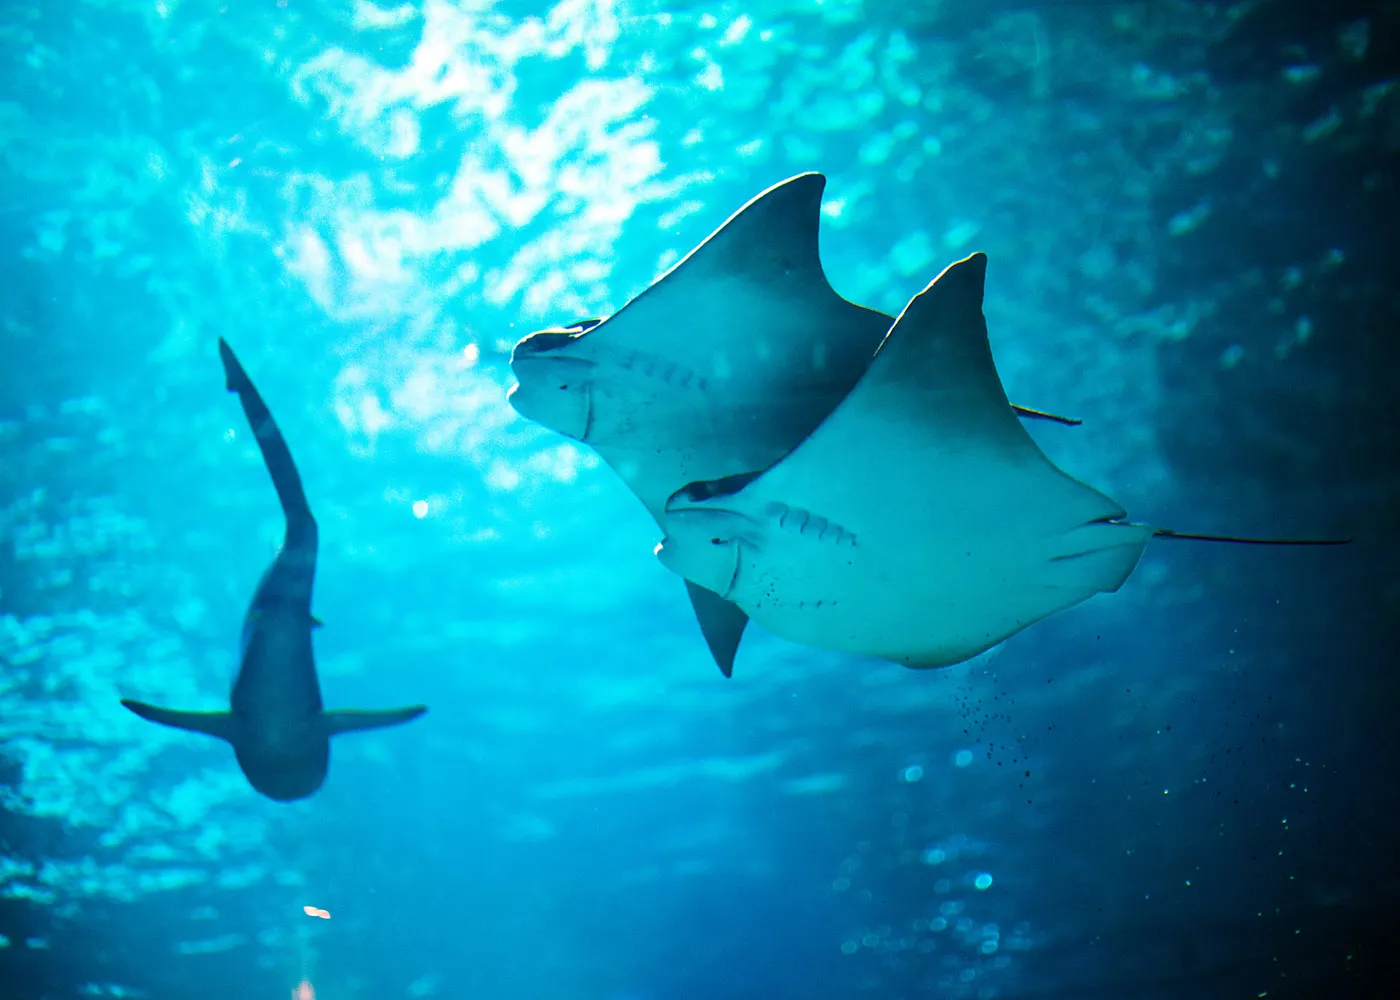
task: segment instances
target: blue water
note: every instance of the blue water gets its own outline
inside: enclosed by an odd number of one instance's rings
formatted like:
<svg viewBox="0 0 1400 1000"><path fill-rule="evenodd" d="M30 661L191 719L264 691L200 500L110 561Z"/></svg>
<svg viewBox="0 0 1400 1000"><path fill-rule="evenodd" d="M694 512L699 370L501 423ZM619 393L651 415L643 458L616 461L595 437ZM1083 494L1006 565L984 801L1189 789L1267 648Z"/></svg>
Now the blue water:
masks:
<svg viewBox="0 0 1400 1000"><path fill-rule="evenodd" d="M1393 656L1399 610L1393 275L1395 16L1344 3L1326 15L1297 4L765 2L652 6L615 0L402 3L12 0L0 14L0 526L0 1000L80 997L285 998L305 980L319 1000L407 997L567 1000L1384 996L1399 895ZM731 681L714 669L677 580L654 560L657 526L590 449L519 418L507 403L510 346L531 330L615 311L761 189L806 169L825 173L822 263L841 295L893 314L947 264L979 249L990 256L986 310L998 367L1013 400L1083 418L1082 427L1032 426L1050 457L1145 520L1186 530L1355 535L1348 549L1262 550L1154 543L1130 582L958 666L931 672L803 648L750 625ZM282 534L281 512L214 349L220 335L233 345L285 432L320 524L317 657L328 706L430 705L411 725L337 739L325 787L290 806L256 795L224 745L150 725L122 710L121 697L214 711L226 703L244 606Z"/></svg>

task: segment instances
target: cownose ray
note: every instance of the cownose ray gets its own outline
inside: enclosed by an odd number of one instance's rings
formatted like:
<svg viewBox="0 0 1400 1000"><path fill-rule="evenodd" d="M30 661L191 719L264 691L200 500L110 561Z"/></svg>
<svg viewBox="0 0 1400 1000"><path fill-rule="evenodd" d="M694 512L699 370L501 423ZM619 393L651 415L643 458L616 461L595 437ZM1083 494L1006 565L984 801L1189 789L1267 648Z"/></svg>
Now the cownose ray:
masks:
<svg viewBox="0 0 1400 1000"><path fill-rule="evenodd" d="M669 569L735 603L754 620L784 638L812 646L881 657L915 667L944 667L972 657L1055 612L1121 586L1153 536L1312 545L1333 540L1251 539L1180 534L1128 521L1120 504L1063 472L1046 457L1013 414L993 363L982 308L986 259L980 252L950 266L906 305L857 386L804 442L767 469L688 485L668 500L658 558Z"/></svg>
<svg viewBox="0 0 1400 1000"><path fill-rule="evenodd" d="M124 699L121 704L143 718L171 727L218 737L231 744L243 773L257 791L276 801L289 801L309 796L320 787L328 770L330 737L341 733L391 726L412 720L427 711L424 705L386 710L323 710L312 646L312 630L321 624L310 613L319 532L289 450L264 401L223 338L218 344L228 390L237 394L258 444L285 515L285 540L261 578L244 618L240 662L226 712L196 712L175 710Z"/></svg>
<svg viewBox="0 0 1400 1000"><path fill-rule="evenodd" d="M891 316L846 301L827 282L817 248L824 175L810 171L779 182L751 199L688 254L610 317L537 331L515 344L510 363L516 381L507 398L519 414L592 447L617 473L661 526L667 497L686 484L768 467L801 442L855 385L893 321ZM741 609L694 580L686 580L688 594L706 642L721 671L728 677L747 618ZM1018 407L1019 415L1075 424L1079 421Z"/></svg>

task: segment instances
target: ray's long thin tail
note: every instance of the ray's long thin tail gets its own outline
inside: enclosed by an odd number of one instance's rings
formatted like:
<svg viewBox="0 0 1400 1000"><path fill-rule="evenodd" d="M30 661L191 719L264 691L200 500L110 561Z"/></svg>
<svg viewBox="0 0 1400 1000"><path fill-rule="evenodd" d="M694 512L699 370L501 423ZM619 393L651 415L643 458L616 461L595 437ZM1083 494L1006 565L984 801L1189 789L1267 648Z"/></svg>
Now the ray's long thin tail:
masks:
<svg viewBox="0 0 1400 1000"><path fill-rule="evenodd" d="M1012 404L1012 408L1018 417L1044 420L1058 423L1068 426L1078 426L1083 423L1082 419L1064 416L1037 409Z"/></svg>
<svg viewBox="0 0 1400 1000"><path fill-rule="evenodd" d="M299 474L287 444L262 398L225 340L220 337L218 345L226 376L226 388L237 395L259 446L286 518L288 544L314 542L316 527Z"/></svg>
<svg viewBox="0 0 1400 1000"><path fill-rule="evenodd" d="M1352 538L1267 538L1180 532L1167 529L1155 529L1153 537L1185 540L1260 545L1295 546L1326 546L1347 544L1351 542Z"/></svg>

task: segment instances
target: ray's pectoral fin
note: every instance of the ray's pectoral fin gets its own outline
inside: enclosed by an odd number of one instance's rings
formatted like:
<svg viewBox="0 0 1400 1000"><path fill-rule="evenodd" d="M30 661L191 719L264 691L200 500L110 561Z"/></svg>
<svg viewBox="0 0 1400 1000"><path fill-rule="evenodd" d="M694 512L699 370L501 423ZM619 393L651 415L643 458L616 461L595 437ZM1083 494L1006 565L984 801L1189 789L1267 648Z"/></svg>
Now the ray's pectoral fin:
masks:
<svg viewBox="0 0 1400 1000"><path fill-rule="evenodd" d="M208 735L232 742L232 718L229 712L197 712L168 709L129 699L122 699L121 704L126 708L142 718L169 727Z"/></svg>
<svg viewBox="0 0 1400 1000"><path fill-rule="evenodd" d="M734 604L715 593L686 579L686 588L699 625L709 648L720 670L726 678L732 677L733 663L743 632L749 617Z"/></svg>
<svg viewBox="0 0 1400 1000"><path fill-rule="evenodd" d="M408 722L427 712L427 706L418 705L403 708L382 710L339 710L324 712L322 716L327 736L331 736L349 732L375 729L393 726Z"/></svg>

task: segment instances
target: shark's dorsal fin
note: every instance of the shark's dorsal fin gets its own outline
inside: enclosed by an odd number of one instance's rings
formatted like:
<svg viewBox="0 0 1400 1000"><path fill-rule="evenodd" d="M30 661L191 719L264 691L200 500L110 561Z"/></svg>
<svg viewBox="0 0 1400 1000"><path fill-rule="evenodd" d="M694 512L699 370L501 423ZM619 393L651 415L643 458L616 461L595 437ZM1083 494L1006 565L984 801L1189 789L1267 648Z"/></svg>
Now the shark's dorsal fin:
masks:
<svg viewBox="0 0 1400 1000"><path fill-rule="evenodd" d="M323 712L322 717L327 737L343 733L381 728L402 724L417 718L428 710L424 704L402 708L382 710L338 710Z"/></svg>
<svg viewBox="0 0 1400 1000"><path fill-rule="evenodd" d="M232 715L227 712L197 712L168 709L129 699L122 699L121 704L140 717L169 727L212 736L232 742L233 736Z"/></svg>
<svg viewBox="0 0 1400 1000"><path fill-rule="evenodd" d="M698 622L708 646L720 670L726 678L732 677L733 663L748 617L741 609L713 592L687 580L686 588Z"/></svg>

